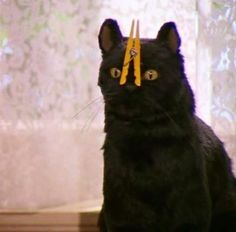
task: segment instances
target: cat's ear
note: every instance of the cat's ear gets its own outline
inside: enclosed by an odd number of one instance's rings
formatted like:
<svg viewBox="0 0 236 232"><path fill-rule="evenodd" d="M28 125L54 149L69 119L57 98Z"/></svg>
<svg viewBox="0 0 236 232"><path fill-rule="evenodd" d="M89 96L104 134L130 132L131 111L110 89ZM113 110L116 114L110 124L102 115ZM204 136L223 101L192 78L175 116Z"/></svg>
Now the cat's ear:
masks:
<svg viewBox="0 0 236 232"><path fill-rule="evenodd" d="M181 44L181 40L179 34L177 30L177 28L174 22L168 22L164 24L160 29L157 36L157 42L162 42L167 43L167 44L171 50L175 53L177 52Z"/></svg>
<svg viewBox="0 0 236 232"><path fill-rule="evenodd" d="M99 46L103 54L105 54L111 50L115 47L122 43L123 39L123 37L119 27L117 21L112 19L106 19L101 26L98 38L99 42Z"/></svg>

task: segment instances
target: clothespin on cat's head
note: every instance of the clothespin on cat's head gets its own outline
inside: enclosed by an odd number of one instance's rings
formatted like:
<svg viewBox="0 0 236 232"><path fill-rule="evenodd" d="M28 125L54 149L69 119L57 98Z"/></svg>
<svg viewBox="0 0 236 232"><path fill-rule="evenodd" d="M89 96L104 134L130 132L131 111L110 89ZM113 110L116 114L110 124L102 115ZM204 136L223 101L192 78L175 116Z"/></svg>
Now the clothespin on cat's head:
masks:
<svg viewBox="0 0 236 232"><path fill-rule="evenodd" d="M135 22L136 21L132 20L131 30L130 31L130 35L128 39L123 65L120 81L120 85L124 85L126 83L127 79L128 72L129 68L129 65L132 60L134 61L134 71L135 81L134 81L137 86L141 86L141 80L140 61L140 50L141 52L139 33L139 22L137 19L136 26L136 34L135 38L133 38L134 30L134 26Z"/></svg>

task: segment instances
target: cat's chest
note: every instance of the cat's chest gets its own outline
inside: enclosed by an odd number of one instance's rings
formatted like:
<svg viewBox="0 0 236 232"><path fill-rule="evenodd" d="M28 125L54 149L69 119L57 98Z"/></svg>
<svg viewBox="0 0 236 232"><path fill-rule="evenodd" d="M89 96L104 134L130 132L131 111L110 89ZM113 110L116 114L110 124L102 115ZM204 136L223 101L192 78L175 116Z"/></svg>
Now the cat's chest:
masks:
<svg viewBox="0 0 236 232"><path fill-rule="evenodd" d="M106 143L104 155L105 163L105 167L112 171L113 175L117 175L120 177L128 178L133 176L136 178L142 178L142 176L150 176L149 179L154 178L155 179L163 176L167 176L171 173L179 173L184 167L189 165L191 166L194 161L193 151L191 151L191 147L187 145L181 140L175 140L170 138L162 139L158 139L151 137L138 137L129 137L116 141L111 140Z"/></svg>
<svg viewBox="0 0 236 232"><path fill-rule="evenodd" d="M169 139L163 141L152 138L142 138L144 139L130 140L123 141L123 145L110 142L106 144L104 152L105 169L104 182L104 190L108 196L114 196L114 191L118 199L122 199L131 196L140 200L150 201L150 204L161 204L158 199L165 197L174 192L177 185L185 186L187 179L192 175L191 171L196 170L196 161L192 153L187 146L184 146L182 142Z"/></svg>

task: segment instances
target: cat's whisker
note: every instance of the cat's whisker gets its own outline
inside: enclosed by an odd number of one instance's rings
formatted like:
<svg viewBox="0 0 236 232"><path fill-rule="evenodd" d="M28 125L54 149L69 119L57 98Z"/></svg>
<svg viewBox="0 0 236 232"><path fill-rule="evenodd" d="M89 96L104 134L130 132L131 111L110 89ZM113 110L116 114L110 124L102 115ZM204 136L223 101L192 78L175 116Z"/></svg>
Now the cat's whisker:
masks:
<svg viewBox="0 0 236 232"><path fill-rule="evenodd" d="M83 132L86 130L84 129L88 130L96 118L100 112L104 112L101 110L102 106L103 105L99 105L98 109L95 111L96 112L92 114L90 118L86 121L84 125L81 129L82 133Z"/></svg>
<svg viewBox="0 0 236 232"><path fill-rule="evenodd" d="M182 130L180 126L179 126L171 115L166 111L162 108L163 112L167 117L168 119L169 117L169 119L174 125L178 130Z"/></svg>
<svg viewBox="0 0 236 232"><path fill-rule="evenodd" d="M82 108L81 107L80 111L75 114L72 118L72 119L76 119L79 115L91 106L97 102L101 101L102 100L102 96L100 96L96 98L91 101Z"/></svg>
<svg viewBox="0 0 236 232"><path fill-rule="evenodd" d="M173 117L161 106L159 104L159 107L167 117L168 119L169 117L169 119L173 124L175 126L177 130L182 131L184 130L179 126L181 125L177 124ZM193 143L189 141L185 141L188 142L189 146L190 144L192 148L193 147Z"/></svg>

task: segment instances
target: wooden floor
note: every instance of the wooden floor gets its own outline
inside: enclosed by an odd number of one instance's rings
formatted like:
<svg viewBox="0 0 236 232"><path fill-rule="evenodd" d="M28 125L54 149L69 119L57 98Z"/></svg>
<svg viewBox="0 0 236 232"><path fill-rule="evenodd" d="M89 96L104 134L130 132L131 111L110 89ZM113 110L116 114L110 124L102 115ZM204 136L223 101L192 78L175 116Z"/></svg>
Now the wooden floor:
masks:
<svg viewBox="0 0 236 232"><path fill-rule="evenodd" d="M75 212L69 213L71 212L46 212L42 213L26 212L27 213L21 212L7 212L3 213L0 213L0 232L98 232L97 221L98 213L96 212L77 213Z"/></svg>

